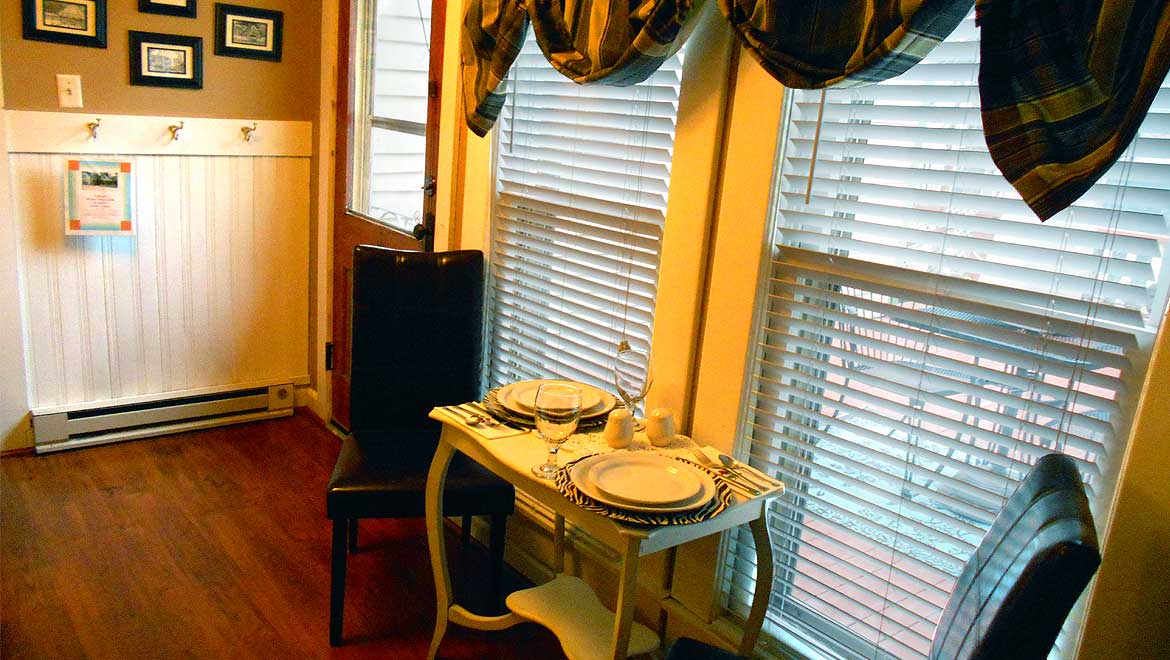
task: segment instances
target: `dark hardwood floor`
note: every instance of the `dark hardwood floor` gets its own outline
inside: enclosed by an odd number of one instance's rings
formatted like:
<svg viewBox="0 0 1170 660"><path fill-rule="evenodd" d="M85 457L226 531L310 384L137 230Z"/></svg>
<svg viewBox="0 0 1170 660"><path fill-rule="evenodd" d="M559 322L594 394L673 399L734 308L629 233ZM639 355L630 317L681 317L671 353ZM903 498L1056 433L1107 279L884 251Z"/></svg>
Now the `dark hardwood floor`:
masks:
<svg viewBox="0 0 1170 660"><path fill-rule="evenodd" d="M423 521L362 521L360 553L350 556L344 646L333 650L327 642L330 524L324 513L325 488L340 442L309 417L296 417L39 456L7 456L0 463L0 657L69 659L262 658L424 658L434 622L434 594ZM501 632L477 632L451 625L439 652L442 658L563 659L557 640L542 626L526 624ZM454 575L465 564L469 594L459 600L475 611L481 609L486 559L478 546L461 562L458 539L448 532ZM512 574L511 587L525 586Z"/></svg>

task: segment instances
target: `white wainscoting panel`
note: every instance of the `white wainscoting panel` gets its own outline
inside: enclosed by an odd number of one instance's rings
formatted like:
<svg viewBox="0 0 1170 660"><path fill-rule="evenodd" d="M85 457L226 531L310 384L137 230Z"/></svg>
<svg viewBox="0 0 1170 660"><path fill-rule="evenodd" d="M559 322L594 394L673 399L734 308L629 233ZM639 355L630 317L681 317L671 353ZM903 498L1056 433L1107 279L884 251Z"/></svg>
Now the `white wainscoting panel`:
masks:
<svg viewBox="0 0 1170 660"><path fill-rule="evenodd" d="M30 404L34 412L78 408L210 391L237 385L276 382L308 383L309 157L184 155L140 155L123 151L99 155L134 160L137 235L130 237L64 235L63 182L68 155L59 153L9 153L9 160L21 276L21 306L25 335Z"/></svg>

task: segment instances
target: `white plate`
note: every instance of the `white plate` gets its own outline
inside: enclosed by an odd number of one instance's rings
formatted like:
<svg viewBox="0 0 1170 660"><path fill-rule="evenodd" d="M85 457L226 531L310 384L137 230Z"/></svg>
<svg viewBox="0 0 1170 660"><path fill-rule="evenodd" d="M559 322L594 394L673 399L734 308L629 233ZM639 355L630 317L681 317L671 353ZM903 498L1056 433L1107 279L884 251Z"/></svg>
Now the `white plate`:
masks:
<svg viewBox="0 0 1170 660"><path fill-rule="evenodd" d="M588 474L596 464L608 458L628 452L613 452L615 453L599 454L577 461L569 471L569 478L583 494L605 505L625 510L648 513L672 513L688 511L704 505L716 494L716 488L714 482L709 475L699 470L695 470L699 477L700 489L698 494L687 500L668 506L653 506L633 504L616 500L602 493L589 478ZM680 463L684 467L690 466Z"/></svg>
<svg viewBox="0 0 1170 660"><path fill-rule="evenodd" d="M612 499L632 504L658 507L675 505L694 498L701 490L701 482L697 472L679 461L653 454L625 452L611 455L609 459L597 462L585 476L598 490Z"/></svg>
<svg viewBox="0 0 1170 660"><path fill-rule="evenodd" d="M579 387L582 392L582 418L589 418L608 413L616 406L616 398L604 390L582 383L537 379L508 384L500 387L496 393L496 401L506 409L523 416L532 417L534 413L535 397L540 385L551 382L562 382Z"/></svg>

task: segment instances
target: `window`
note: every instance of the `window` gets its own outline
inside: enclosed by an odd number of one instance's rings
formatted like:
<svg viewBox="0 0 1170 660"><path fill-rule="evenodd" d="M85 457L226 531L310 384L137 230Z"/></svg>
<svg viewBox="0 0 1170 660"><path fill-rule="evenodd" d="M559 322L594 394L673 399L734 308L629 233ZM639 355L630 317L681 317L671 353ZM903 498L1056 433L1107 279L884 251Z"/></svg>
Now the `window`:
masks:
<svg viewBox="0 0 1170 660"><path fill-rule="evenodd" d="M354 71L354 91L353 172L351 178L350 209L390 226L409 232L423 219L423 196L421 190L424 181L431 15L431 3L414 0L358 0L357 41Z"/></svg>
<svg viewBox="0 0 1170 660"><path fill-rule="evenodd" d="M496 132L495 194L491 246L491 310L489 388L522 379L557 376L612 389L611 362L623 337L636 349L649 351L679 95L682 57L676 54L645 82L629 87L575 84L552 69L531 36L509 72L508 95Z"/></svg>
<svg viewBox="0 0 1170 660"><path fill-rule="evenodd" d="M759 304L755 353L742 440L754 465L783 477L790 489L769 514L778 563L767 630L824 657L923 658L955 578L1008 495L1039 455L1059 450L1078 460L1099 524L1103 524L1152 340L1165 310L1169 280L1163 253L1170 241L1170 85L1165 84L1137 138L1118 164L1072 208L1041 224L1020 200L986 154L980 122L977 82L978 32L970 18L923 62L902 76L875 86L827 91L818 132L821 92L791 91L776 170L773 254ZM746 615L756 566L750 536L731 539L723 568L729 608ZM1071 650L1068 640L1060 640L1056 654Z"/></svg>

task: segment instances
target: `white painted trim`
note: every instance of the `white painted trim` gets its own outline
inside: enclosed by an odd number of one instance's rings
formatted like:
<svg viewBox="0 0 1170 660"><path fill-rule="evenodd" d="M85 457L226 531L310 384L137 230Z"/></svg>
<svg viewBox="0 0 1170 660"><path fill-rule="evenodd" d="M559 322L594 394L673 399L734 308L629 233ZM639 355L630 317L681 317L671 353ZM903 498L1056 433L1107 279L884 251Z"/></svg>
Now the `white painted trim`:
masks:
<svg viewBox="0 0 1170 660"><path fill-rule="evenodd" d="M319 418L327 423L331 420L332 404L332 373L325 368L325 344L332 341L332 320L333 226L334 221L336 117L339 11L338 2L323 2L321 12L321 49L317 151L317 213L313 236L315 240L310 286L315 293L315 308L310 310L317 331L309 348L312 396L305 396L305 403Z"/></svg>
<svg viewBox="0 0 1170 660"><path fill-rule="evenodd" d="M308 157L313 154L312 123L307 121L275 121L271 120L200 118L173 116L144 116L97 113L75 113L8 110L4 113L10 136L9 153L46 153L148 155L182 155ZM101 119L96 139L90 140L87 123ZM183 122L178 141L171 141L169 127ZM257 125L249 142L244 141L241 128Z"/></svg>
<svg viewBox="0 0 1170 660"><path fill-rule="evenodd" d="M308 374L287 378L275 378L210 387L171 391L93 401L87 401L83 403L56 405L36 408L31 411L33 415L43 415L66 412L74 412L108 407L146 403L170 399L213 394L224 392L267 387L291 382L295 385L307 385L309 381Z"/></svg>

